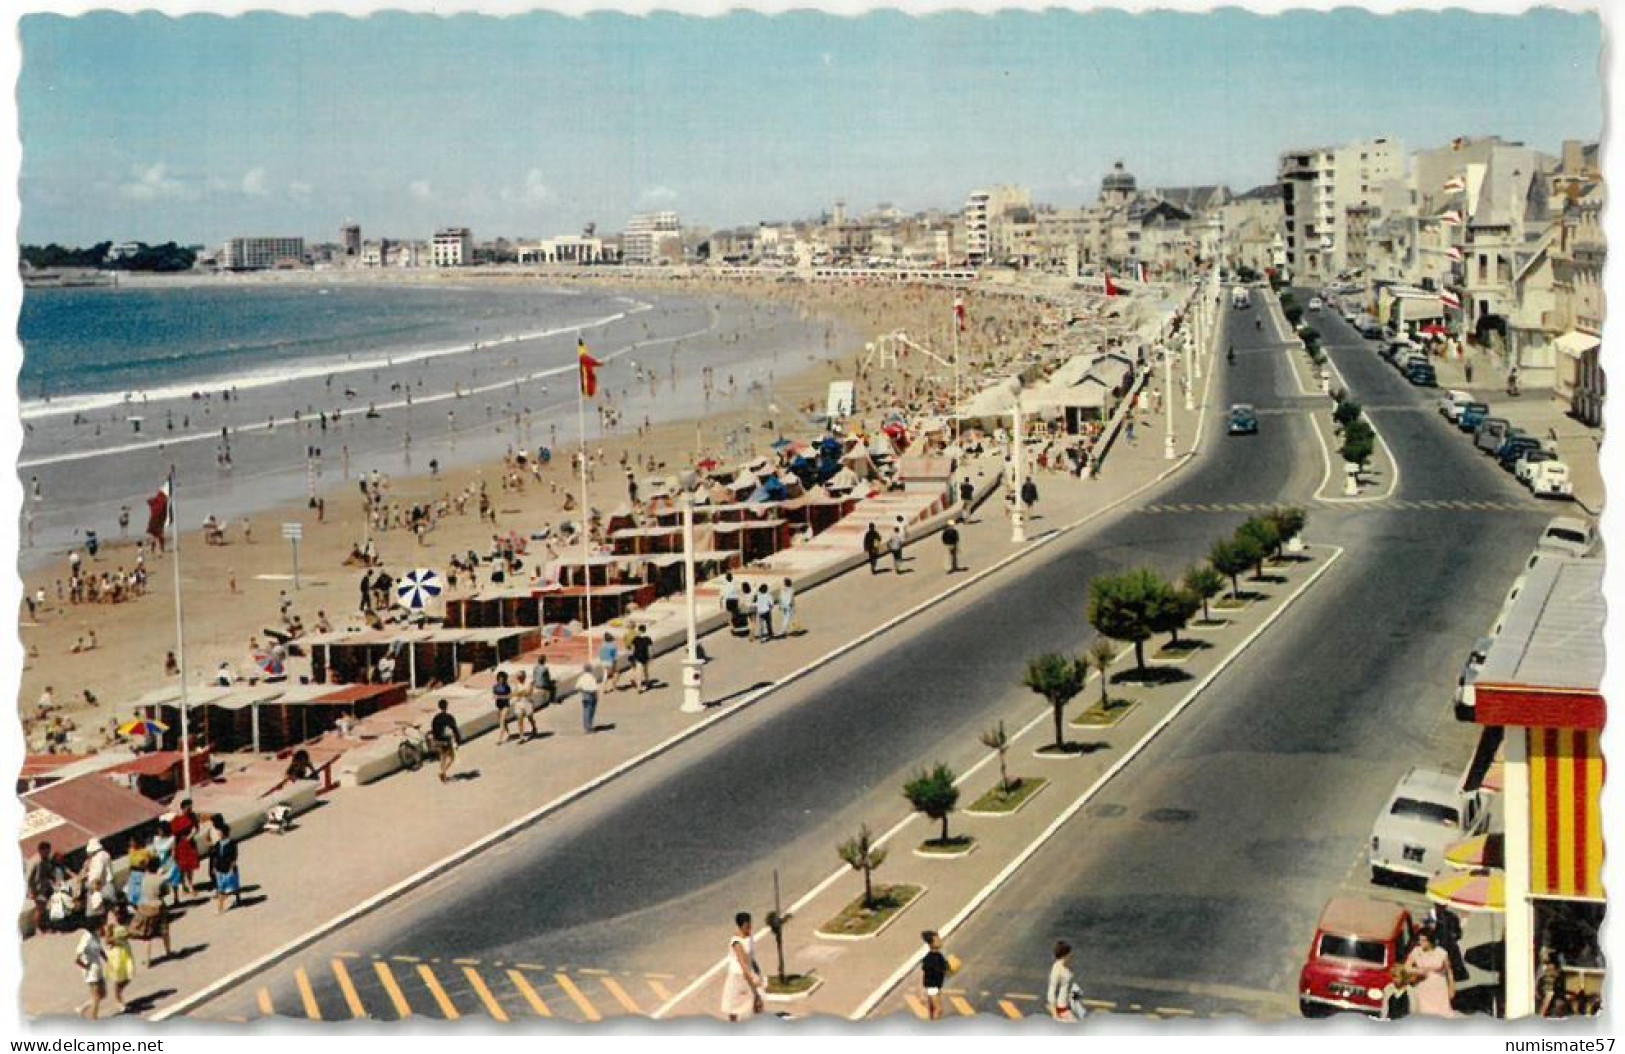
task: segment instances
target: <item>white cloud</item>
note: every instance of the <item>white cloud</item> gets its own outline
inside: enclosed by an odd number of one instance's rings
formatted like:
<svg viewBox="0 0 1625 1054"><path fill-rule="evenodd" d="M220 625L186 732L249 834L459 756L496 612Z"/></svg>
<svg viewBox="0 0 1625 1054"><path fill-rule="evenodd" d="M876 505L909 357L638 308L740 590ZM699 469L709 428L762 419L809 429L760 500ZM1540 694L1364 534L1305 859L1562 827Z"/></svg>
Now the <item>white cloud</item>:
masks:
<svg viewBox="0 0 1625 1054"><path fill-rule="evenodd" d="M240 185L240 189L245 196L262 197L269 193L265 180L265 170L260 167L255 167L243 175Z"/></svg>
<svg viewBox="0 0 1625 1054"><path fill-rule="evenodd" d="M120 185L119 190L121 195L132 200L149 201L165 198L178 198L191 196L192 191L186 182L171 175L165 163L157 162L149 166L138 164L131 165L131 180Z"/></svg>
<svg viewBox="0 0 1625 1054"><path fill-rule="evenodd" d="M300 181L293 181L288 184L287 191L289 197L296 201L303 202L308 201L313 191L312 184Z"/></svg>
<svg viewBox="0 0 1625 1054"><path fill-rule="evenodd" d="M433 197L433 191L430 183L427 179L414 180L409 185L409 191L412 197L421 201L427 201Z"/></svg>
<svg viewBox="0 0 1625 1054"><path fill-rule="evenodd" d="M645 205L663 204L674 201L677 197L677 193L673 189L663 185L656 185L645 190L640 197L640 202Z"/></svg>
<svg viewBox="0 0 1625 1054"><path fill-rule="evenodd" d="M527 172L524 184L521 188L503 188L499 195L504 202L528 205L540 205L554 203L558 198L557 193L545 183L541 170L533 168Z"/></svg>

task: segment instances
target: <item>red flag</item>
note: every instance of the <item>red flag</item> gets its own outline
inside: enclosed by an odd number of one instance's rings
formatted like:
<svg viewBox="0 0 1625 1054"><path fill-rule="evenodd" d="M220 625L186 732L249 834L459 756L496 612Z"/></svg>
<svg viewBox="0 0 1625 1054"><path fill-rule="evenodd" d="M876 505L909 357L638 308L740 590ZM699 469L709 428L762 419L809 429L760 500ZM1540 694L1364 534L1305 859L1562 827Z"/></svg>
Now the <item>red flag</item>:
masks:
<svg viewBox="0 0 1625 1054"><path fill-rule="evenodd" d="M171 480L166 480L155 495L147 500L149 508L149 519L146 533L153 538L159 551L164 551L166 528L171 521L170 512L170 496L172 484Z"/></svg>
<svg viewBox="0 0 1625 1054"><path fill-rule="evenodd" d="M962 295L956 295L954 303L954 313L958 332L963 333L966 328L966 313L964 301Z"/></svg>
<svg viewBox="0 0 1625 1054"><path fill-rule="evenodd" d="M1108 271L1105 275L1105 295L1110 297L1119 295L1120 291L1113 281Z"/></svg>
<svg viewBox="0 0 1625 1054"><path fill-rule="evenodd" d="M595 397L597 391L596 368L603 364L590 355L583 339L578 337L578 358L580 390L585 397L590 398Z"/></svg>
<svg viewBox="0 0 1625 1054"><path fill-rule="evenodd" d="M1462 306L1461 298L1455 293L1448 289L1442 289L1439 294L1439 298L1443 306L1449 309L1456 310L1460 310Z"/></svg>

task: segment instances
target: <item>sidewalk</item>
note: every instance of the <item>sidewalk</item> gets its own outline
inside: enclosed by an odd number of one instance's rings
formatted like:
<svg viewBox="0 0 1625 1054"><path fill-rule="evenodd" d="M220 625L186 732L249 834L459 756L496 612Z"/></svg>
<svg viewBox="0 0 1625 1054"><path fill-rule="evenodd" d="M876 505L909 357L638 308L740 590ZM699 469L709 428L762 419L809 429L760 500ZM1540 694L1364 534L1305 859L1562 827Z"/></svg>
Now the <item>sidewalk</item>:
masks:
<svg viewBox="0 0 1625 1054"><path fill-rule="evenodd" d="M539 716L545 739L499 747L489 735L468 744L457 759L463 779L442 786L431 768L336 790L285 836L255 836L242 846L246 907L217 916L207 902L188 908L173 926L173 943L181 958L145 969L146 952L136 949L141 968L129 992L149 1016L271 955L290 953L318 928L361 907L377 906L415 886L423 872L441 872L501 835L480 837L495 828L516 829L749 705L773 702L772 688L815 667L862 635L967 585L992 564L1017 552L997 498L962 528L962 558L972 573L948 577L937 538L919 537L908 549L910 574L872 576L860 567L798 596L797 620L805 633L762 646L713 633L704 640L712 661L705 669L707 699L720 704L699 715L682 714L678 652L656 659L652 673L666 686L643 696L627 690L603 695L597 721L614 729L591 737L582 736L578 708L569 699ZM1037 472L1041 500L1028 534L1033 538L1101 513L1178 464L1163 458L1160 419L1141 422L1137 442L1116 441L1097 480L1079 480L1058 472ZM23 1008L29 1016L70 1013L83 999L83 985L72 962L73 935L51 934L24 941ZM1178 398L1172 400L1181 450L1192 448L1198 413L1186 413Z"/></svg>

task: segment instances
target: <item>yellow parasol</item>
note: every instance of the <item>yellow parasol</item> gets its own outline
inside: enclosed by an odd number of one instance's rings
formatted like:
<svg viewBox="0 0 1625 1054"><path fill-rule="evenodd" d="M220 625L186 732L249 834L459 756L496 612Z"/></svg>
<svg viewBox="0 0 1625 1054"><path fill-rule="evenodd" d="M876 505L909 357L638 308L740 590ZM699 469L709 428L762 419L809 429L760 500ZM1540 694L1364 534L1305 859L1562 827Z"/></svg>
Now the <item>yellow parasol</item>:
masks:
<svg viewBox="0 0 1625 1054"><path fill-rule="evenodd" d="M1447 863L1453 867L1464 870L1504 867L1504 839L1502 833L1487 833L1452 844L1445 849L1444 856Z"/></svg>
<svg viewBox="0 0 1625 1054"><path fill-rule="evenodd" d="M1436 874L1429 880L1426 891L1430 900L1456 910L1472 912L1505 912L1505 879L1500 872L1485 870L1471 871L1447 871Z"/></svg>

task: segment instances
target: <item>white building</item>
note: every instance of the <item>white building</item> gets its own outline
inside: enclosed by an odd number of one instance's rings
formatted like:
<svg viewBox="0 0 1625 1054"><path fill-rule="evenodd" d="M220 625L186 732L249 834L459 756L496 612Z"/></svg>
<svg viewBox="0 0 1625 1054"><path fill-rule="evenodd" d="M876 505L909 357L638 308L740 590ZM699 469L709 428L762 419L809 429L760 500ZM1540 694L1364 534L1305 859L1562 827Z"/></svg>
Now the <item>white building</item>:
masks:
<svg viewBox="0 0 1625 1054"><path fill-rule="evenodd" d="M649 264L682 261L681 226L678 214L672 210L634 214L622 236L621 255L623 262L630 264ZM676 261L670 260L675 251Z"/></svg>
<svg viewBox="0 0 1625 1054"><path fill-rule="evenodd" d="M1405 172L1404 146L1396 140L1378 138L1345 145L1287 151L1279 157L1278 176L1282 192L1287 265L1296 280L1311 282L1330 281L1349 266L1348 211L1376 205L1385 183L1401 178Z"/></svg>
<svg viewBox="0 0 1625 1054"><path fill-rule="evenodd" d="M433 236L431 248L432 264L436 267L454 267L467 266L473 262L473 239L470 229L463 227L451 227L437 230Z"/></svg>
<svg viewBox="0 0 1625 1054"><path fill-rule="evenodd" d="M1031 210L1031 197L1027 188L1010 185L1001 185L972 192L964 209L966 254L970 266L977 266L990 261L999 233L997 229L1004 221L1006 214L1015 209Z"/></svg>
<svg viewBox="0 0 1625 1054"><path fill-rule="evenodd" d="M599 238L582 235L562 235L540 241L533 245L522 245L517 250L517 261L521 264L560 264L591 265L614 262L618 257L615 248Z"/></svg>
<svg viewBox="0 0 1625 1054"><path fill-rule="evenodd" d="M238 271L270 269L276 267L298 266L304 262L305 243L303 237L237 237L224 242L221 255L221 267L226 270Z"/></svg>

